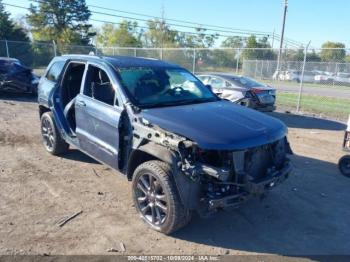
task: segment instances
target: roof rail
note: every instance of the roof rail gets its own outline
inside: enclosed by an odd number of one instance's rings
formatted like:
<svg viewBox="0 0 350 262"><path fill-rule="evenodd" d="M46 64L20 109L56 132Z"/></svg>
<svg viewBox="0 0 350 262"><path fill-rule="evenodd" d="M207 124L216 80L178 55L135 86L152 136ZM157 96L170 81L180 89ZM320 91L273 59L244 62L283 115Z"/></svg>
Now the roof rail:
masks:
<svg viewBox="0 0 350 262"><path fill-rule="evenodd" d="M68 57L78 57L76 56L90 58L92 57L100 59L104 58L102 56L94 55L96 54L92 54L88 53L90 54L64 54L61 56Z"/></svg>

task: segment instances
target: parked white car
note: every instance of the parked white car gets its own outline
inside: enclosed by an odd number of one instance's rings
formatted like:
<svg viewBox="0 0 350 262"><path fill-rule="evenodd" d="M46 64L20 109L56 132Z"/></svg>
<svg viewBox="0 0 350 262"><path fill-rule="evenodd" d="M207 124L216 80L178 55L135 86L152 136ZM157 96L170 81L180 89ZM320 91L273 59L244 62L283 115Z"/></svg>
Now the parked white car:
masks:
<svg viewBox="0 0 350 262"><path fill-rule="evenodd" d="M333 73L327 72L322 72L319 74L315 75L314 79L316 83L333 83L335 79L335 77Z"/></svg>
<svg viewBox="0 0 350 262"><path fill-rule="evenodd" d="M272 77L273 80L277 80L284 81L285 79L285 77L286 71L275 71Z"/></svg>
<svg viewBox="0 0 350 262"><path fill-rule="evenodd" d="M286 71L285 75L284 80L289 81L294 81L300 83L301 81L302 75L302 71L296 70L288 70L290 71ZM310 83L314 82L315 74L314 72L310 71L304 71L304 75L303 82L307 82Z"/></svg>
<svg viewBox="0 0 350 262"><path fill-rule="evenodd" d="M338 84L344 84L349 85L350 83L350 73L337 73L334 79L334 81Z"/></svg>

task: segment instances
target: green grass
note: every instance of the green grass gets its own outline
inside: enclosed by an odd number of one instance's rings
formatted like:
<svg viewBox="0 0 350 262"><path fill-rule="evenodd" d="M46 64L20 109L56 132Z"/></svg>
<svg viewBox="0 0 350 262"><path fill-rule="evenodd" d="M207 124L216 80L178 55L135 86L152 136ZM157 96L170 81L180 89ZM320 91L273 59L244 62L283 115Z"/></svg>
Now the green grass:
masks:
<svg viewBox="0 0 350 262"><path fill-rule="evenodd" d="M304 112L316 114L338 119L345 120L347 119L350 113L350 100L348 99L325 97L310 95L303 95L301 99L300 110ZM284 107L291 108L295 110L297 106L298 94L290 93L278 93L277 98L277 105L283 108Z"/></svg>
<svg viewBox="0 0 350 262"><path fill-rule="evenodd" d="M304 88L305 87L316 88L338 89L339 90L350 90L350 86L348 86L337 84L333 85L331 84L327 84L307 83L303 83ZM296 87L298 90L299 88L300 83L287 81L278 81L263 79L262 80L258 79L256 80L259 81L259 82L272 85L272 86L276 84L279 85L289 86Z"/></svg>

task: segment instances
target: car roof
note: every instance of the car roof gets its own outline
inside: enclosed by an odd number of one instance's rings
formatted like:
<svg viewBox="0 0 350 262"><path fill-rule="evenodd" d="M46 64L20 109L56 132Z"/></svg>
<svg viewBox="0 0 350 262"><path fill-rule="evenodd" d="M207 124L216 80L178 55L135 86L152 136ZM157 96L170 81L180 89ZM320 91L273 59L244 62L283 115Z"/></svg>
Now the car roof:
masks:
<svg viewBox="0 0 350 262"><path fill-rule="evenodd" d="M201 76L201 75L206 76L216 76L221 77L227 80L232 80L232 78L237 77L242 77L242 76L229 73L213 72L208 72L204 73L200 73L196 75Z"/></svg>
<svg viewBox="0 0 350 262"><path fill-rule="evenodd" d="M108 62L114 66L115 67L158 67L177 68L181 68L181 67L175 64L160 60L149 58L138 57L124 56L104 56L84 55L63 55L64 58L83 59L89 61L104 61Z"/></svg>

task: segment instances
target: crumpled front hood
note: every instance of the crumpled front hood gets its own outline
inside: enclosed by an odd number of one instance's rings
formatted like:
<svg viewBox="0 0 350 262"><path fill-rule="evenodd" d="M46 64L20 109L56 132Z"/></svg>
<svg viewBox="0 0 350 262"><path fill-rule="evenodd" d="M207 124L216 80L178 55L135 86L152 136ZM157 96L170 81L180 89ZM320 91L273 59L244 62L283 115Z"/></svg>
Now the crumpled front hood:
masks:
<svg viewBox="0 0 350 262"><path fill-rule="evenodd" d="M232 102L221 100L221 101L197 104L147 109L142 110L141 116L152 124L156 125L168 131L185 137L195 142L203 149L230 150L236 150L249 148L273 142L284 137L287 132L286 126L279 120L270 116L242 106L234 104Z"/></svg>

